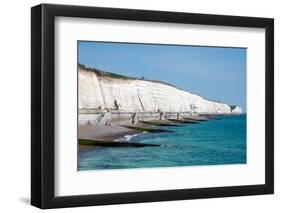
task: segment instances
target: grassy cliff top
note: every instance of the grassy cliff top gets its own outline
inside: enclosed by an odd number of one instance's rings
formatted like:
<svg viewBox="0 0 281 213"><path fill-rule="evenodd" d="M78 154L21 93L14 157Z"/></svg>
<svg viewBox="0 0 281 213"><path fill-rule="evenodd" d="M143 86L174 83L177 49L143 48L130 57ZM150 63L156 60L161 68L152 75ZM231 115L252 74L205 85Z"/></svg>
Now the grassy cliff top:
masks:
<svg viewBox="0 0 281 213"><path fill-rule="evenodd" d="M118 74L101 70L100 69L88 67L82 64L78 64L78 67L84 70L91 72L95 72L98 76L105 77L109 77L117 79L132 80L141 80L146 81L159 83L167 85L174 87L178 89L175 85L161 81L155 80L150 80L142 78L132 77Z"/></svg>
<svg viewBox="0 0 281 213"><path fill-rule="evenodd" d="M82 64L78 64L78 67L82 69L87 71L94 72L99 76L104 77L109 77L119 79L124 79L133 80L138 78L135 78L127 76L121 75L114 73L104 71L94 68L88 67Z"/></svg>

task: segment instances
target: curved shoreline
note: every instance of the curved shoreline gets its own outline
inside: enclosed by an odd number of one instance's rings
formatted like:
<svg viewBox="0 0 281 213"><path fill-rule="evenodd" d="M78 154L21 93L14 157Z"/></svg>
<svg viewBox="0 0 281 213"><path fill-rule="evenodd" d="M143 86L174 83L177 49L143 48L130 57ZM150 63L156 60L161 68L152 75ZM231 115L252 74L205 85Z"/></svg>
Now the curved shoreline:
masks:
<svg viewBox="0 0 281 213"><path fill-rule="evenodd" d="M161 133L173 133L174 130L167 129L162 127L172 126L176 127L185 124L191 125L198 124L205 122L209 120L214 120L218 119L217 116L208 116L204 116L188 117L184 117L180 119L149 120L147 120L144 122L140 121L135 124L120 125L116 124L103 125L99 124L93 124L79 125L78 137L79 139L79 145L84 146L112 146L110 147L127 146L139 147L146 145L138 145L134 143L142 143L139 141L134 141L135 137L142 135L146 133L156 134Z"/></svg>

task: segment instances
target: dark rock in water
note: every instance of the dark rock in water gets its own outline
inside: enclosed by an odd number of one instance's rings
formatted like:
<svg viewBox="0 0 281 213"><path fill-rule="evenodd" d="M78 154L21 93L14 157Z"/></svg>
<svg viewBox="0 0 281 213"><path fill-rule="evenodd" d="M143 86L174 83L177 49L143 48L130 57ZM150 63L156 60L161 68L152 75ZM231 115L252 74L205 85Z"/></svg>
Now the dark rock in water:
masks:
<svg viewBox="0 0 281 213"><path fill-rule="evenodd" d="M157 144L148 144L132 142L111 141L93 140L83 139L79 139L79 145L95 146L106 147L152 147L161 146Z"/></svg>
<svg viewBox="0 0 281 213"><path fill-rule="evenodd" d="M184 119L184 120L171 119L167 119L174 122L183 123L197 124L199 123L197 121Z"/></svg>
<svg viewBox="0 0 281 213"><path fill-rule="evenodd" d="M127 126L123 125L123 127L124 127L138 131L144 132L155 133L163 133L174 132L174 131L162 129L153 128L138 126Z"/></svg>
<svg viewBox="0 0 281 213"><path fill-rule="evenodd" d="M162 120L158 120L160 121L140 121L138 122L142 122L142 123L154 126L179 126L178 124L174 123L171 122L167 120L166 122Z"/></svg>
<svg viewBox="0 0 281 213"><path fill-rule="evenodd" d="M199 117L184 117L181 119L185 120L198 121L198 122L201 121L208 121L209 119L202 117L203 118Z"/></svg>

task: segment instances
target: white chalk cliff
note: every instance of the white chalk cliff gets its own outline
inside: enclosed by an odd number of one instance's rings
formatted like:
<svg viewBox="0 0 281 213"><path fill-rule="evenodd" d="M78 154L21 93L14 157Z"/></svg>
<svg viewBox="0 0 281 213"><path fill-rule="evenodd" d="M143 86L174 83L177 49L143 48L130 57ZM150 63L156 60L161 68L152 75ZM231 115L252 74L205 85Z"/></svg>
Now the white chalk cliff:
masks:
<svg viewBox="0 0 281 213"><path fill-rule="evenodd" d="M138 79L114 74L86 68L82 65L78 65L79 87L79 109L105 109L118 110L124 112L172 112L187 112L210 113L226 114L235 113L242 113L242 109L237 106L230 106L222 102L208 100L198 95L179 89L172 85L161 82Z"/></svg>

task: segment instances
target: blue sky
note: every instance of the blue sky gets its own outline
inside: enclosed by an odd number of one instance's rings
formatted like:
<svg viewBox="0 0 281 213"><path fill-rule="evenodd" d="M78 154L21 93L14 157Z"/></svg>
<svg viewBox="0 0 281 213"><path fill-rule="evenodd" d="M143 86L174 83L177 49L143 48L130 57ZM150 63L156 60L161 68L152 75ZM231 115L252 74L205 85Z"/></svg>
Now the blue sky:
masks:
<svg viewBox="0 0 281 213"><path fill-rule="evenodd" d="M173 84L179 88L183 89L213 100L217 100L232 105L238 105L242 107L243 111L246 111L246 48L226 48L212 47L190 46L146 44L101 42L88 42L80 41L78 44L78 62L89 67L100 69L106 71L129 76L138 77L143 77L150 80L158 80Z"/></svg>

